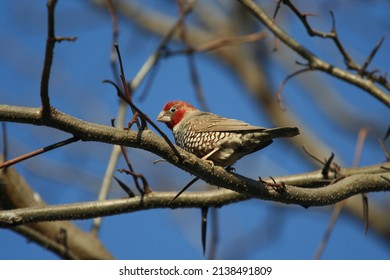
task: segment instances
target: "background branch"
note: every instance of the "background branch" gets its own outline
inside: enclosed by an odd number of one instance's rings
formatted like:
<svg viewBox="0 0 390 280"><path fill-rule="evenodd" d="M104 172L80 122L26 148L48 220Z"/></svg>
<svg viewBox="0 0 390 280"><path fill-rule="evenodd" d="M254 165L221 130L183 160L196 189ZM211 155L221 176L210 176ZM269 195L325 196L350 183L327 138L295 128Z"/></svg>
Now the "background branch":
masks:
<svg viewBox="0 0 390 280"><path fill-rule="evenodd" d="M388 107L390 107L390 95L388 95L377 87L375 85L372 81L363 78L358 75L352 74L328 63L315 56L312 52L299 43L280 28L266 13L261 7L251 0L237 0L242 4L274 34L288 46L308 62L309 67L314 70L319 70L327 73L336 78L343 80L364 90Z"/></svg>
<svg viewBox="0 0 390 280"><path fill-rule="evenodd" d="M41 245L61 257L67 259L112 259L113 257L105 248L97 238L81 230L69 221L59 221L48 223L33 223L28 225L13 227L14 231L25 236L31 240ZM44 208L48 207L37 195L23 179L15 171L12 167L1 170L0 179L0 202L1 214L8 211L3 209L19 208L23 209L40 208ZM58 237L62 231L66 236L66 243Z"/></svg>

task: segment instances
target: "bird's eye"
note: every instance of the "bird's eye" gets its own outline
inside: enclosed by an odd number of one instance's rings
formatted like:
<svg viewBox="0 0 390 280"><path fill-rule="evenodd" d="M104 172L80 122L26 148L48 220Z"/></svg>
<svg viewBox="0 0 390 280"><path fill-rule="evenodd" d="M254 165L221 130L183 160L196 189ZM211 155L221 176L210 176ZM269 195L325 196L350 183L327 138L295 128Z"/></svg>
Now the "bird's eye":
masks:
<svg viewBox="0 0 390 280"><path fill-rule="evenodd" d="M174 113L178 110L174 107L172 107L171 109L170 107L170 112L173 113Z"/></svg>

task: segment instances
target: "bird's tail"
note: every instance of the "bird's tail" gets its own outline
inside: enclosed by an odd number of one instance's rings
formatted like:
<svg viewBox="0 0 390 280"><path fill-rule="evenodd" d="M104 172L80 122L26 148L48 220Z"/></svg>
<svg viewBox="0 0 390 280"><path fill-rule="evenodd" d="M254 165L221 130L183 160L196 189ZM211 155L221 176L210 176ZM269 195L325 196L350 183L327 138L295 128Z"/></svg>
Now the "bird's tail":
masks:
<svg viewBox="0 0 390 280"><path fill-rule="evenodd" d="M277 127L279 128L266 129L266 131L270 136L272 138L277 138L292 137L300 134L299 129L296 127Z"/></svg>

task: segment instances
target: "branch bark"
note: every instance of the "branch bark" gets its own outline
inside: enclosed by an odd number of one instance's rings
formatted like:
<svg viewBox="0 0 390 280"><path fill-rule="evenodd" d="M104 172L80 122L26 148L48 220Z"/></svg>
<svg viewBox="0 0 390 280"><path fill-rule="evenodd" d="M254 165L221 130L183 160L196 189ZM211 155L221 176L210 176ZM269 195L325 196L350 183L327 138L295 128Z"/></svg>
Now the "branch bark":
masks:
<svg viewBox="0 0 390 280"><path fill-rule="evenodd" d="M154 192L148 195L131 198L114 199L105 201L96 201L50 206L46 206L8 210L0 212L0 227L7 227L46 221L71 220L86 219L160 208L167 208L171 209L180 208L222 207L222 206L253 198L252 194L221 189L219 190L184 193L172 203L171 201L177 192ZM277 181L282 181L288 185L283 194L273 191L264 190L265 195L259 198L287 203L296 203L306 207L332 204L360 193L378 191L390 191L390 174L378 164L370 167L344 169L342 173L350 175L329 186L320 187L324 184L320 170L303 174L274 178ZM251 180L244 177L245 181ZM258 194L263 193L259 189ZM294 188L291 184L295 184Z"/></svg>

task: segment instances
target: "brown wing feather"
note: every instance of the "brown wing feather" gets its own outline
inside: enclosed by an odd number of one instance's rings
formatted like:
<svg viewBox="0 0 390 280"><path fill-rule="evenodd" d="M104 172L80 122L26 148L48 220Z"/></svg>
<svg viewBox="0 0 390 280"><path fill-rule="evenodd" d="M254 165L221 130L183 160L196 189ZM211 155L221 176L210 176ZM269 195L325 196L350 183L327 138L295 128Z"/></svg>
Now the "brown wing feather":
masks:
<svg viewBox="0 0 390 280"><path fill-rule="evenodd" d="M254 126L242 121L233 119L228 119L211 113L205 112L197 112L191 116L191 120L193 120L192 125L192 130L195 132L204 132L215 131L224 132L245 131L262 131L266 129L258 126Z"/></svg>

